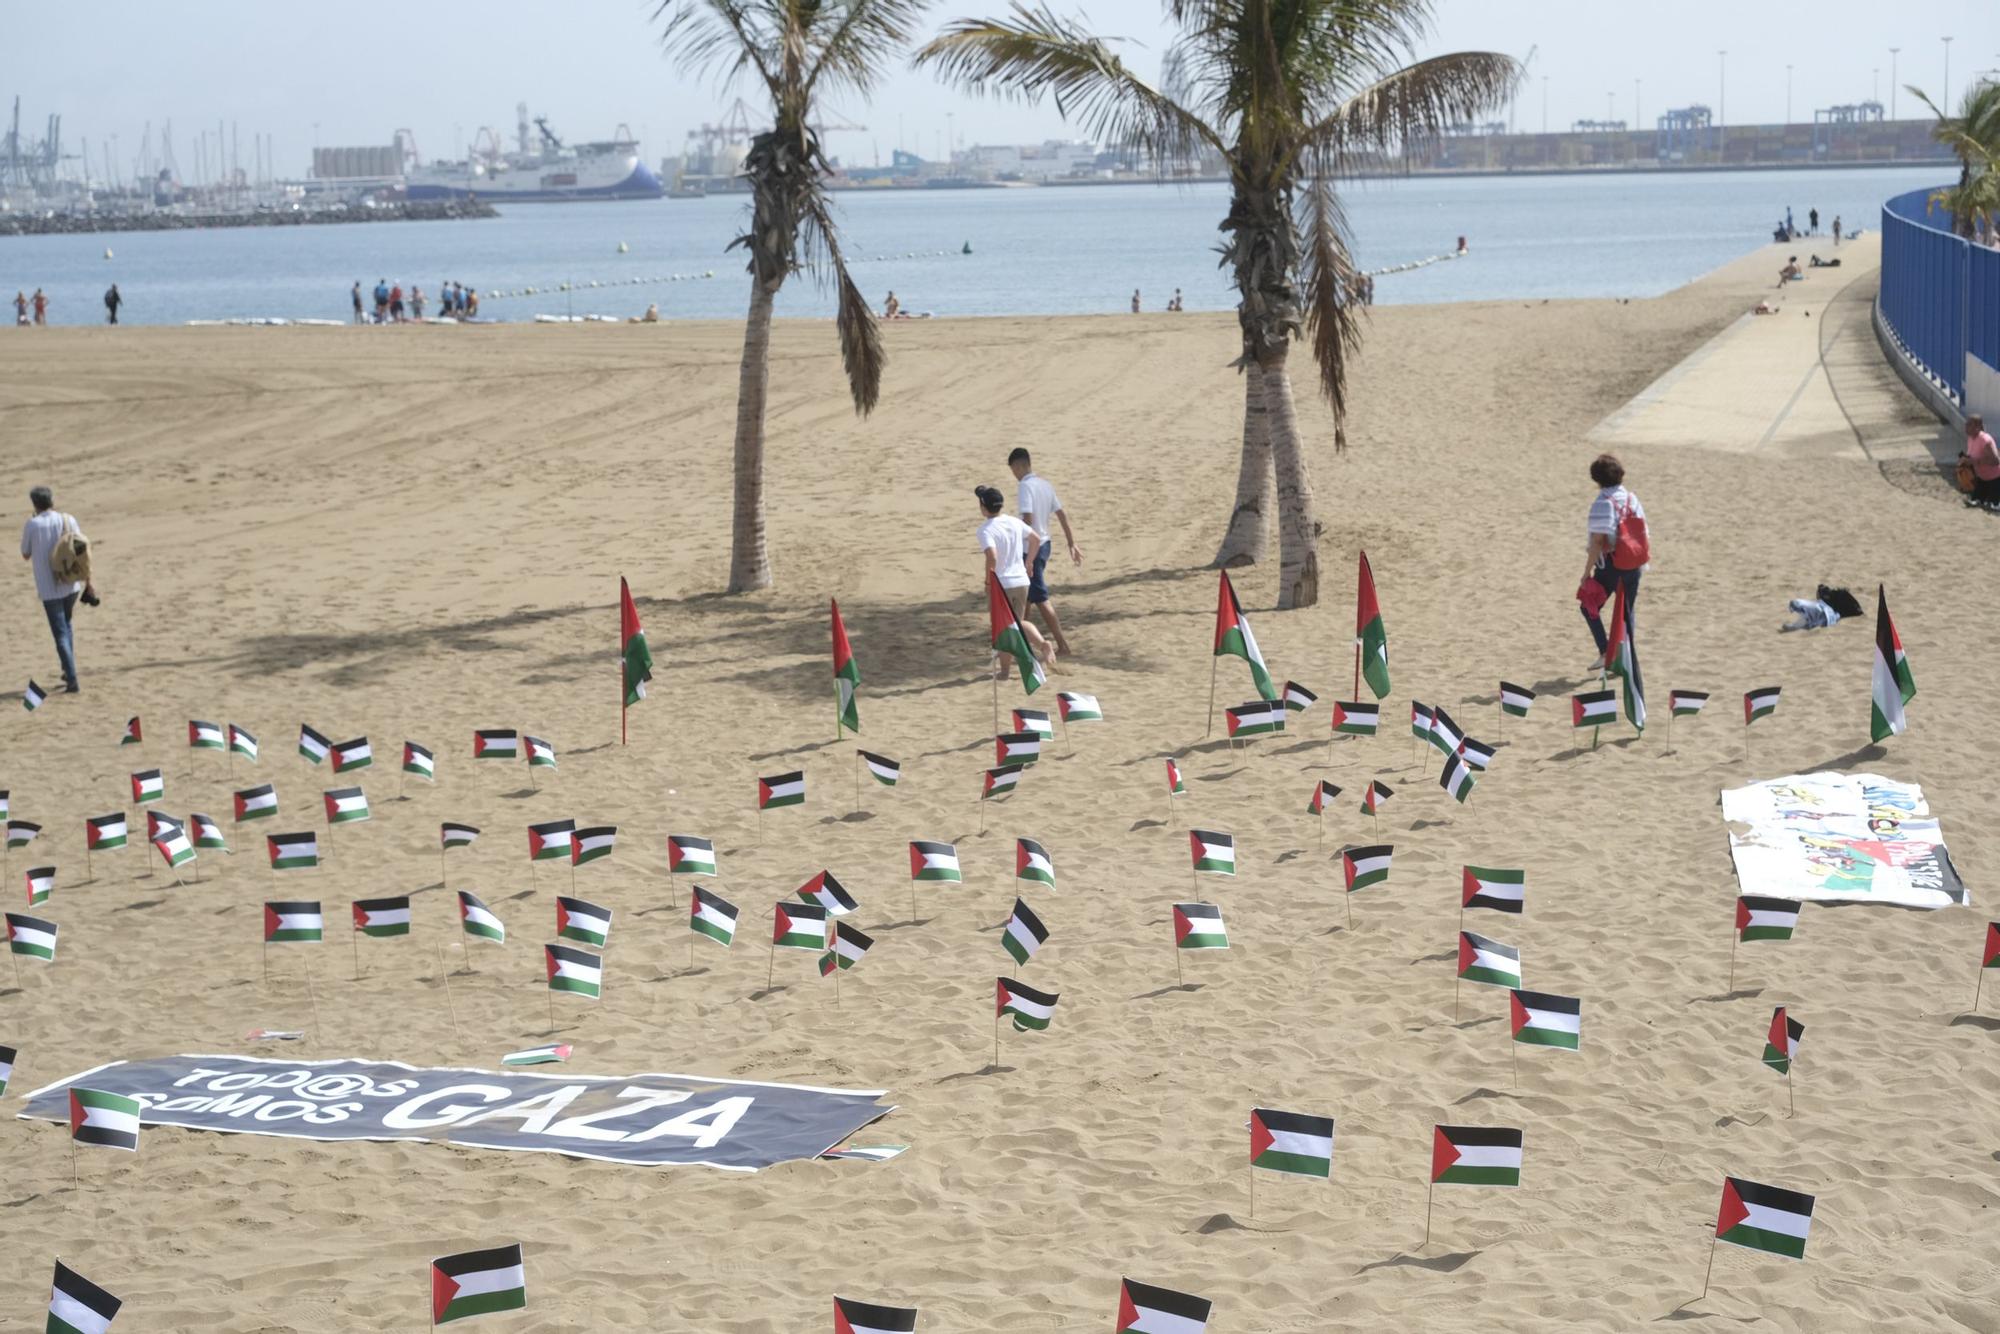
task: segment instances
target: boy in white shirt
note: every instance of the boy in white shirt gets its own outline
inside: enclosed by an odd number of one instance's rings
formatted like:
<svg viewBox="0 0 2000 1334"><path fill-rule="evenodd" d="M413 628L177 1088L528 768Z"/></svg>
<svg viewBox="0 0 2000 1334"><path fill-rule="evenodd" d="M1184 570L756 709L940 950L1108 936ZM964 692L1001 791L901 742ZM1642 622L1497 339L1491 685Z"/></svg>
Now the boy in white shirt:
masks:
<svg viewBox="0 0 2000 1334"><path fill-rule="evenodd" d="M1032 529L1020 520L1004 513L1005 496L996 488L981 485L974 490L985 518L978 530L978 541L984 555L984 569L998 581L1018 619L1025 614L1030 585L1029 569L1042 543ZM1020 623L1033 653L1052 666L1054 656L1045 640L1025 618ZM1008 661L995 655L996 670L1004 676Z"/></svg>
<svg viewBox="0 0 2000 1334"><path fill-rule="evenodd" d="M1022 519L1038 537L1040 547L1031 560L1027 598L1029 606L1040 616L1059 653L1069 655L1072 650L1059 621L1046 582L1046 569L1052 547L1049 529L1051 515L1059 521L1072 562L1080 565L1082 553L1075 540L1068 515L1050 483L1032 470L1032 461L1028 449L1017 447L1011 451L1008 461L1010 470L1018 481L1017 504Z"/></svg>

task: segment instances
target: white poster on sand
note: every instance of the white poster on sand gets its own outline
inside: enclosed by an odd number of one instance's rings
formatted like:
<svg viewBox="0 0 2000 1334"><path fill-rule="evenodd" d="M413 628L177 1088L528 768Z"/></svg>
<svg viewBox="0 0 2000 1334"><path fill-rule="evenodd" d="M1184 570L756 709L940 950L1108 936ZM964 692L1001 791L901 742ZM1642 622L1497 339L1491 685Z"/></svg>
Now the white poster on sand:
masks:
<svg viewBox="0 0 2000 1334"><path fill-rule="evenodd" d="M1723 816L1730 826L1731 851L1742 893L1804 900L1882 903L1908 907L1939 908L1969 903L1969 893L1951 861L1938 821L1931 817L1920 786L1870 774L1849 775L1830 771L1772 779L1721 792Z"/></svg>

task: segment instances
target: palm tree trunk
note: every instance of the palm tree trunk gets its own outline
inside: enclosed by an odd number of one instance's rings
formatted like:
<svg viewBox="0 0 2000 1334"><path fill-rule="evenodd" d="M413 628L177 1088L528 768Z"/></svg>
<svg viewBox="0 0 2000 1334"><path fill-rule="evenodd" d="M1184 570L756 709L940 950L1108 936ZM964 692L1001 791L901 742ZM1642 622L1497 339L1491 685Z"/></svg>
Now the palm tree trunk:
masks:
<svg viewBox="0 0 2000 1334"><path fill-rule="evenodd" d="M1235 503L1226 533L1211 566L1218 568L1235 568L1260 561L1268 548L1269 517L1274 507L1274 482L1262 370L1252 361L1244 369L1246 392L1241 454Z"/></svg>
<svg viewBox="0 0 2000 1334"><path fill-rule="evenodd" d="M763 460L768 379L768 356L774 291L754 276L740 369L738 406L734 448L734 498L731 567L727 592L734 594L767 587L773 582L766 545L763 493Z"/></svg>
<svg viewBox="0 0 2000 1334"><path fill-rule="evenodd" d="M1320 529L1314 510L1312 486L1301 445L1291 386L1286 365L1287 351L1283 344L1262 366L1264 396L1268 415L1268 431L1275 472L1280 544L1279 609L1310 607L1317 604L1319 568L1316 548Z"/></svg>

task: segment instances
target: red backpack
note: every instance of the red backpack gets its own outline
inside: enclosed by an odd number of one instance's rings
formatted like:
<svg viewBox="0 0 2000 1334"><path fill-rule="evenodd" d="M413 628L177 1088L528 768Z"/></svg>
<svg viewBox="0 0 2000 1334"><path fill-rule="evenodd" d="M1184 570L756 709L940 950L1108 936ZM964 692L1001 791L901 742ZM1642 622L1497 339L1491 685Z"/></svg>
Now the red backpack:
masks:
<svg viewBox="0 0 2000 1334"><path fill-rule="evenodd" d="M1627 508L1622 512L1614 511L1617 522L1615 546L1611 554L1613 567L1620 570L1639 570L1649 562L1649 536L1645 519Z"/></svg>

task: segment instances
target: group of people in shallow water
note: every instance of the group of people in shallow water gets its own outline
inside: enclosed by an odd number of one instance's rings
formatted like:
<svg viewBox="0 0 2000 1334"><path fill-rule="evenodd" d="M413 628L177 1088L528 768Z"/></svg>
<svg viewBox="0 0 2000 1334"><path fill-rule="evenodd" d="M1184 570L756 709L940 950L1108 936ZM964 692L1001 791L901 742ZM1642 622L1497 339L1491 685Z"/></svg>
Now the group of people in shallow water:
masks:
<svg viewBox="0 0 2000 1334"><path fill-rule="evenodd" d="M372 291L373 311L371 321L364 307L364 293L358 279L351 290L352 316L354 323L396 323L424 320L427 300L421 289L413 284L406 295L401 285L381 279ZM451 281L440 284L437 316L441 318L468 319L477 317L479 301L477 290Z"/></svg>
<svg viewBox="0 0 2000 1334"><path fill-rule="evenodd" d="M20 326L28 326L30 322L29 312L32 306L33 315L32 324L44 326L47 322L48 298L42 289L36 288L32 299L19 290L13 300L16 312L16 323Z"/></svg>

